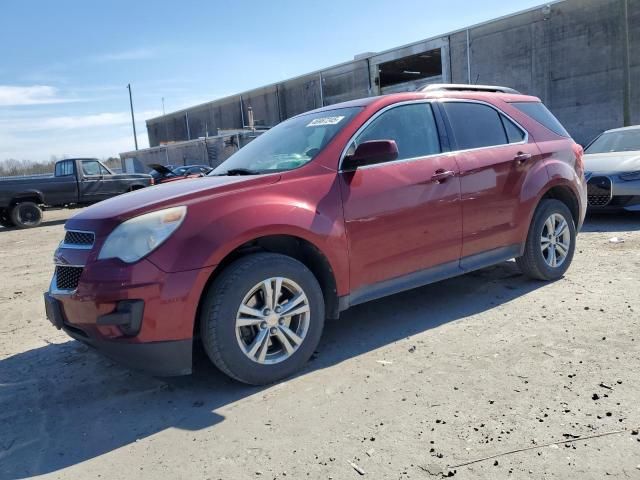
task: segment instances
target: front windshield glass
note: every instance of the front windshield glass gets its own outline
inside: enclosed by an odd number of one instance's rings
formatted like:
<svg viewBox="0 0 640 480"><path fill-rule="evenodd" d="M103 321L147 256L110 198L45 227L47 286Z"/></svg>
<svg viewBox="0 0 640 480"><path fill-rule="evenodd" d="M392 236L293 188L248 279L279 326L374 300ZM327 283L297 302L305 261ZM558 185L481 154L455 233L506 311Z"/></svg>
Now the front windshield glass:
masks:
<svg viewBox="0 0 640 480"><path fill-rule="evenodd" d="M330 141L362 108L358 107L350 107L300 115L281 123L264 133L234 154L212 171L209 175L222 175L239 170L245 173L267 173L277 171L291 170L302 166L312 160Z"/></svg>
<svg viewBox="0 0 640 480"><path fill-rule="evenodd" d="M174 169L173 172L174 173L177 175L181 175L185 174L190 167L181 167Z"/></svg>
<svg viewBox="0 0 640 480"><path fill-rule="evenodd" d="M627 130L605 133L600 136L589 145L584 153L591 154L617 152L640 151L640 129L630 129L632 130Z"/></svg>

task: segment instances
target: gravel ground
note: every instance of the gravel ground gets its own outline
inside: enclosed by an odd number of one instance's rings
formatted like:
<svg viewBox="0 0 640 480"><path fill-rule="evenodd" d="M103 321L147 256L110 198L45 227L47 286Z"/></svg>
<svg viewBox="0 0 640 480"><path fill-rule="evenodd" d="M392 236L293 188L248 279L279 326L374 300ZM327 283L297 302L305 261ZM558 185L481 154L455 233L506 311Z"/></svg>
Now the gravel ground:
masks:
<svg viewBox="0 0 640 480"><path fill-rule="evenodd" d="M271 387L248 387L226 379L199 354L193 376L167 380L149 377L120 367L55 330L44 318L41 294L47 287L52 271L52 253L63 234L63 222L71 212L53 210L42 227L28 231L0 230L0 478L46 477L71 479L152 477L157 478L264 479L429 479L450 475L462 479L534 478L564 479L640 478L640 275L640 216L621 215L590 218L580 237L574 262L565 279L547 285L521 278L513 262L353 308L339 321L329 323L316 356L299 376ZM624 243L610 243L612 236L622 238Z"/></svg>

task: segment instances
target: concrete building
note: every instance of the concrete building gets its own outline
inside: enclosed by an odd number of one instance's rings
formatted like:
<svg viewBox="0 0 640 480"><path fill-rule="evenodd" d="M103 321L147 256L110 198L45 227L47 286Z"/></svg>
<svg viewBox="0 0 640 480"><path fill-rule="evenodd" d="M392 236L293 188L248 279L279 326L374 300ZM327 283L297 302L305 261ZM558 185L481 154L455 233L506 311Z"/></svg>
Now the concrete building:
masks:
<svg viewBox="0 0 640 480"><path fill-rule="evenodd" d="M294 78L148 120L147 127L150 145L155 146L168 141L182 141L215 134L218 129L234 129L246 126L250 106L257 125L272 126L285 119L305 111L351 99L392 92L412 90L429 83L475 83L504 85L541 98L567 128L578 142L584 144L603 130L628 124L640 124L640 0L565 0L547 4L505 17L382 52L358 55L351 61Z"/></svg>

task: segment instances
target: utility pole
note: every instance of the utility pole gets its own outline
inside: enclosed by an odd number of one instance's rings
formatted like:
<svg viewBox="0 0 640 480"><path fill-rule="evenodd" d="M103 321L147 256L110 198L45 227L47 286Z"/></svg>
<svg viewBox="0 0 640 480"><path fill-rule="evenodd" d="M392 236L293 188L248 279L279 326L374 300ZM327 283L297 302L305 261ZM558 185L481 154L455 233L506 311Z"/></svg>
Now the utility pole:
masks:
<svg viewBox="0 0 640 480"><path fill-rule="evenodd" d="M629 25L628 4L628 0L621 0L622 6L622 18L623 24L622 28L623 46L622 44L623 62L623 126L629 126L632 124L631 117L631 80L630 57Z"/></svg>
<svg viewBox="0 0 640 480"><path fill-rule="evenodd" d="M135 146L135 150L138 150L138 146L136 130L134 114L132 99L131 84L130 86L130 82L127 86L127 87L129 91L129 95L131 114L132 123L133 131Z"/></svg>
<svg viewBox="0 0 640 480"><path fill-rule="evenodd" d="M165 114L165 100L163 96L162 98L162 107L163 117Z"/></svg>

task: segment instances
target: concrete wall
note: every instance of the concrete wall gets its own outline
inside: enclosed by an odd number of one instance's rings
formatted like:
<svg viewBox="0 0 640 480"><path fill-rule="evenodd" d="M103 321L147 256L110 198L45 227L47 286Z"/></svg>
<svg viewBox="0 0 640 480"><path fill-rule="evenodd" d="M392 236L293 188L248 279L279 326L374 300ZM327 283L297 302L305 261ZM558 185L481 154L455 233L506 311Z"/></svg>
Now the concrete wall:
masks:
<svg viewBox="0 0 640 480"><path fill-rule="evenodd" d="M278 86L276 85L254 90L245 95L242 95L242 99L244 122L247 127L249 120L248 110L250 106L253 112L255 125L264 126L271 126L275 125L284 119L281 115L277 90Z"/></svg>
<svg viewBox="0 0 640 480"><path fill-rule="evenodd" d="M367 60L360 60L333 68L325 70L321 73L322 79L322 90L324 105L329 105L367 96L371 95L369 73L369 66Z"/></svg>
<svg viewBox="0 0 640 480"><path fill-rule="evenodd" d="M605 129L623 126L623 14L623 0L569 0L551 5L551 11L547 15L541 8L469 29L470 46L471 82L506 85L541 98L580 143L585 143ZM450 35L452 78L454 82L466 83L468 79L467 58L467 31ZM635 78L631 83L638 86L638 75L640 23L639 18L640 0L627 0L630 12L629 22L630 34L634 42L630 48ZM638 122L638 94L636 86L633 112Z"/></svg>
<svg viewBox="0 0 640 480"><path fill-rule="evenodd" d="M251 105L257 124L272 126L282 120L311 109L369 95L415 89L426 83L440 82L477 83L506 85L541 98L579 142L585 144L602 131L623 125L624 77L623 5L628 4L629 54L632 123L640 123L640 0L565 0L551 4L550 10L541 7L449 34L425 40L265 87L147 121L150 145L169 140L183 140L216 133L216 128L240 128L248 122L247 110ZM379 64L435 48L441 49L442 76L380 89L377 84Z"/></svg>
<svg viewBox="0 0 640 480"><path fill-rule="evenodd" d="M320 74L313 74L287 81L278 85L279 104L280 104L283 119L289 118L303 112L322 106L320 91Z"/></svg>

